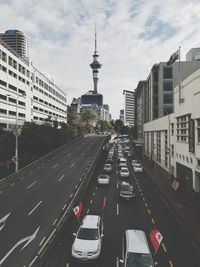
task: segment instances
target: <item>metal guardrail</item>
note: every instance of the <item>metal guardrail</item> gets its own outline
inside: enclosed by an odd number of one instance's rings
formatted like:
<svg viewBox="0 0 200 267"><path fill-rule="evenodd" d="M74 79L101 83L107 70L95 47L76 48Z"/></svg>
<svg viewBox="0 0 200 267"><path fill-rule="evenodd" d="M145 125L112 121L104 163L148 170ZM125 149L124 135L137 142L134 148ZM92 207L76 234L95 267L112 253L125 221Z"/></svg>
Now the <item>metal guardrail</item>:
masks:
<svg viewBox="0 0 200 267"><path fill-rule="evenodd" d="M103 150L103 148L105 144L108 140L108 138L105 138L97 153L97 156L91 160L89 165L86 171L83 175L83 178L78 187L68 207L64 213L59 220L57 224L51 232L49 236L46 241L37 253L33 259L28 265L28 267L37 267L41 266L41 262L51 244L52 244L56 237L57 232L60 230L64 223L66 223L70 218L70 214L72 216L74 203L77 203L78 200L81 200L84 195L91 180L94 171L97 165L99 159Z"/></svg>

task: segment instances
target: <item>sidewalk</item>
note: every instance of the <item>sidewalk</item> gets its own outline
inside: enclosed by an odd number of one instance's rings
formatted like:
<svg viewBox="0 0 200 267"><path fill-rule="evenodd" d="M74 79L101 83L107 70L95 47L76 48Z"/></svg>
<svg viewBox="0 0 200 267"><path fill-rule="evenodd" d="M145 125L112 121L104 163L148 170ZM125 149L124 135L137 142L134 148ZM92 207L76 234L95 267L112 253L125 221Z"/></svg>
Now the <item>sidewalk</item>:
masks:
<svg viewBox="0 0 200 267"><path fill-rule="evenodd" d="M194 198L189 198L183 195L183 193L176 191L170 187L168 182L166 178L157 170L156 170L151 166L149 164L146 160L140 159L142 160L140 160L146 173L150 176L153 182L157 187L164 198L168 203L169 205L174 211L179 218L183 225L186 230L191 237L195 244L199 252L200 252L200 201Z"/></svg>

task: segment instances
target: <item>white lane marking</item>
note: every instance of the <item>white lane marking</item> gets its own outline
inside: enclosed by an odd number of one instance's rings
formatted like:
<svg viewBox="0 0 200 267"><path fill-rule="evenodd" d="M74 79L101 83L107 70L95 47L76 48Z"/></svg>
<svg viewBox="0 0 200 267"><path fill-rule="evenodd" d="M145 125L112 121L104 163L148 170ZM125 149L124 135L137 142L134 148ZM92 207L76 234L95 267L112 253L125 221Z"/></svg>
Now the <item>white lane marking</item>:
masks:
<svg viewBox="0 0 200 267"><path fill-rule="evenodd" d="M72 168L75 164L74 162L70 167Z"/></svg>
<svg viewBox="0 0 200 267"><path fill-rule="evenodd" d="M31 215L37 208L42 202L41 200L28 214L29 215Z"/></svg>
<svg viewBox="0 0 200 267"><path fill-rule="evenodd" d="M25 189L30 189L33 185L37 183L37 181L35 181Z"/></svg>
<svg viewBox="0 0 200 267"><path fill-rule="evenodd" d="M70 156L71 154L72 153L68 153L67 156Z"/></svg>
<svg viewBox="0 0 200 267"><path fill-rule="evenodd" d="M34 171L30 171L29 174L32 174L33 172Z"/></svg>
<svg viewBox="0 0 200 267"><path fill-rule="evenodd" d="M55 168L59 165L57 164L56 164L52 167Z"/></svg>
<svg viewBox="0 0 200 267"><path fill-rule="evenodd" d="M11 187L15 185L15 183L13 183L9 186Z"/></svg>
<svg viewBox="0 0 200 267"><path fill-rule="evenodd" d="M24 176L19 179L23 180L24 178Z"/></svg>
<svg viewBox="0 0 200 267"><path fill-rule="evenodd" d="M33 239L35 239L36 236L40 228L40 225L35 232L31 235L24 238L17 242L7 253L0 261L0 265L4 264L3 263L14 250L20 245L25 242L26 242L25 244L20 251L22 251L25 247L29 245L29 243L31 243Z"/></svg>
<svg viewBox="0 0 200 267"><path fill-rule="evenodd" d="M116 188L118 189L118 181L116 184Z"/></svg>
<svg viewBox="0 0 200 267"><path fill-rule="evenodd" d="M116 257L116 267L119 267L119 259L120 258Z"/></svg>
<svg viewBox="0 0 200 267"><path fill-rule="evenodd" d="M117 215L119 215L119 204L117 202Z"/></svg>
<svg viewBox="0 0 200 267"><path fill-rule="evenodd" d="M59 182L63 179L64 175L63 175L59 178L58 182Z"/></svg>
<svg viewBox="0 0 200 267"><path fill-rule="evenodd" d="M10 215L12 213L8 213L8 214L1 218L0 220L0 224L4 224L0 227L0 232L2 230L5 225L5 223L7 219Z"/></svg>

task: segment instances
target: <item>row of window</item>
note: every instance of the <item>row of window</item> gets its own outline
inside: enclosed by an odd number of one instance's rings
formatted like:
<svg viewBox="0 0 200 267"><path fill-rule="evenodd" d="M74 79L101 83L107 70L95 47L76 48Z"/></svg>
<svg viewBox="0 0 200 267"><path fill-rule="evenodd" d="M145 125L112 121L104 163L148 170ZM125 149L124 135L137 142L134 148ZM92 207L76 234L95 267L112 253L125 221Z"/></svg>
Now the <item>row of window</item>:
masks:
<svg viewBox="0 0 200 267"><path fill-rule="evenodd" d="M52 112L42 108L36 107L38 106L33 106L33 109L38 111L43 112L47 114L53 115L57 117L66 119L66 117Z"/></svg>
<svg viewBox="0 0 200 267"><path fill-rule="evenodd" d="M178 153L176 153L176 157L181 159L184 160L185 160L189 163L193 164L193 159L188 157L189 156L185 156Z"/></svg>
<svg viewBox="0 0 200 267"><path fill-rule="evenodd" d="M15 116L16 116L16 112L14 111L8 111L4 109L0 109L0 114L8 115ZM23 113L18 113L18 116L24 118L25 118L25 114Z"/></svg>
<svg viewBox="0 0 200 267"><path fill-rule="evenodd" d="M8 101L16 104L17 100L11 97L8 97L4 95L0 94L0 100L4 100L7 101L8 99ZM18 101L18 105L20 105L25 107L26 106L25 102L21 101Z"/></svg>
<svg viewBox="0 0 200 267"><path fill-rule="evenodd" d="M44 101L44 100L39 98L35 96L33 96L33 99L48 106L52 107L60 111L65 113L66 111L56 106L51 104L51 103L46 102L48 101Z"/></svg>
<svg viewBox="0 0 200 267"><path fill-rule="evenodd" d="M45 95L59 103L65 106L66 106L66 104L57 99L51 95L41 89L34 85L34 87L33 85L34 89Z"/></svg>
<svg viewBox="0 0 200 267"><path fill-rule="evenodd" d="M19 75L18 75L14 72L10 70L8 70L8 74L16 79L19 78L17 79L24 83L30 85L30 82ZM7 68L1 65L0 66L0 70L5 71L3 72L7 73Z"/></svg>
<svg viewBox="0 0 200 267"><path fill-rule="evenodd" d="M15 86L14 86L11 84L7 84L5 81L1 80L0 81L0 85L1 85L7 88L8 85L8 88L12 90L21 94L25 95L25 91L20 89Z"/></svg>

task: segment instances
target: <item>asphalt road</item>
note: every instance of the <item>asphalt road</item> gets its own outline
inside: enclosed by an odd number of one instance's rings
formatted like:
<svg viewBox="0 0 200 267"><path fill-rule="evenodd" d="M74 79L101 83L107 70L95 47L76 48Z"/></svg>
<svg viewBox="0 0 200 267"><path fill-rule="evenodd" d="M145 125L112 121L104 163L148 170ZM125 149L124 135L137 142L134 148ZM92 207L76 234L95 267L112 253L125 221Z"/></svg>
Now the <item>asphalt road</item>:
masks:
<svg viewBox="0 0 200 267"><path fill-rule="evenodd" d="M149 178L145 173L140 174L134 173L129 161L129 169L131 173L129 180L134 186L137 193L137 197L135 201L120 201L117 183L118 179L117 169L118 167L116 159L113 166L113 171L111 175L111 183L107 186L98 186L96 180L97 176L103 166L103 162L99 162L99 167L83 200L84 206L84 210L81 219L87 214L96 214L102 216L104 223L104 239L101 254L99 259L90 263L80 263L73 259L71 255L71 249L74 239L72 233L77 231L79 225L75 217L63 228L49 252L46 256L46 260L40 265L46 267L77 267L82 266L103 267L116 267L121 266L119 262L121 256L122 238L123 234L126 229L142 229L146 234L154 260L158 262L160 267L189 267L187 266L195 267L199 266L199 256L196 252L177 218L168 206ZM163 236L163 240L159 249L154 256L154 251L149 239L149 232L155 225ZM103 200L106 200L106 204L103 210Z"/></svg>
<svg viewBox="0 0 200 267"><path fill-rule="evenodd" d="M74 143L69 147L54 154L47 160L39 162L33 169L28 168L23 171L16 177L14 177L8 182L3 183L0 187L0 266L10 267L27 266L33 257L48 237L51 230L56 224L79 186L84 173L90 163L96 156L96 154L104 139L103 137L93 136L83 138Z"/></svg>

